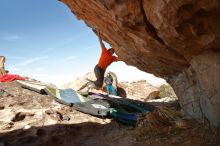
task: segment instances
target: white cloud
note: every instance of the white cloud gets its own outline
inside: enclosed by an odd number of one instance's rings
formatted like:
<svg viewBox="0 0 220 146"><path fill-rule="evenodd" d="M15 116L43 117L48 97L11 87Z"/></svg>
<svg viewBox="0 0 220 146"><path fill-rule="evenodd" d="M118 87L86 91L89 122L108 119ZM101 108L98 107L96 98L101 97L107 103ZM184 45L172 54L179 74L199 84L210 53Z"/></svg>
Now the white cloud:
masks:
<svg viewBox="0 0 220 146"><path fill-rule="evenodd" d="M56 49L54 48L47 48L43 50L42 53L49 53L53 51L54 50Z"/></svg>
<svg viewBox="0 0 220 146"><path fill-rule="evenodd" d="M37 57L26 60L18 64L18 65L22 66L26 66L33 63L41 60L49 58L46 56L42 56L44 57Z"/></svg>
<svg viewBox="0 0 220 146"><path fill-rule="evenodd" d="M147 73L140 70L135 67L126 65L125 63L119 63L119 62L111 65L108 69L108 71L113 71L117 76L119 82L127 81L131 82L132 81L142 80L146 80L151 84L156 87L160 87L159 86L166 83L166 81L164 79L160 78L157 77L152 74Z"/></svg>
<svg viewBox="0 0 220 146"><path fill-rule="evenodd" d="M13 41L23 39L23 37L18 35L6 35L2 37L2 40L9 41Z"/></svg>
<svg viewBox="0 0 220 146"><path fill-rule="evenodd" d="M13 66L7 66L6 69L7 71L8 69L9 73L14 73L20 71L20 68Z"/></svg>
<svg viewBox="0 0 220 146"><path fill-rule="evenodd" d="M60 42L56 45L66 45L74 42L82 38L84 38L88 31L89 30L85 31L73 37L68 38L64 39Z"/></svg>
<svg viewBox="0 0 220 146"><path fill-rule="evenodd" d="M86 48L84 49L86 50L98 48L102 49L101 48L101 46L97 44L95 45L93 45Z"/></svg>
<svg viewBox="0 0 220 146"><path fill-rule="evenodd" d="M12 60L19 60L24 59L22 57L14 56L9 56L5 59Z"/></svg>
<svg viewBox="0 0 220 146"><path fill-rule="evenodd" d="M60 87L65 84L69 82L73 81L78 77L80 76L76 74L47 74L31 73L30 72L22 75L25 76L41 81L48 83L51 83L59 87Z"/></svg>
<svg viewBox="0 0 220 146"><path fill-rule="evenodd" d="M41 72L46 70L47 69L43 67L40 67L33 69L37 72Z"/></svg>
<svg viewBox="0 0 220 146"><path fill-rule="evenodd" d="M72 56L74 55L70 56L69 56L64 59L64 61L69 61L73 60L77 58L77 56Z"/></svg>

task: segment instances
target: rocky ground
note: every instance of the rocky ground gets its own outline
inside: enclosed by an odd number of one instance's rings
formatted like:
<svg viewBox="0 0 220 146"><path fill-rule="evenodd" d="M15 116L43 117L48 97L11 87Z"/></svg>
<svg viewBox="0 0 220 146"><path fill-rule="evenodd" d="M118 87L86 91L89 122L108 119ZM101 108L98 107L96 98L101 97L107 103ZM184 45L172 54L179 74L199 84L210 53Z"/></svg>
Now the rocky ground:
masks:
<svg viewBox="0 0 220 146"><path fill-rule="evenodd" d="M22 88L15 82L10 83L0 83L0 146L53 146L57 145L61 146L105 146L103 145L113 146L169 146L173 145L178 146L187 146L191 145L196 146L218 146L220 142L220 132L216 129L211 129L206 121L199 121L187 120L187 126L183 127L174 125L154 127L148 125L135 127L123 125L111 119L102 119L81 113L69 107L60 104L56 102L50 97L46 95L42 95Z"/></svg>

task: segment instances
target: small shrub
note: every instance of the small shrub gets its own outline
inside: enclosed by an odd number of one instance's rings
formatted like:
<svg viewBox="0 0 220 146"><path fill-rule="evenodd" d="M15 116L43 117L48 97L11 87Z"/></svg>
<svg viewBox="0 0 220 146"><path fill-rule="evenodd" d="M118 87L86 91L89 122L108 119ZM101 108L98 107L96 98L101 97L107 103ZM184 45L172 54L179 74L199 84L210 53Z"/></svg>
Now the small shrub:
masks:
<svg viewBox="0 0 220 146"><path fill-rule="evenodd" d="M159 87L160 95L159 93L159 98L169 97L173 98L177 98L177 97L172 87L168 84L164 84Z"/></svg>

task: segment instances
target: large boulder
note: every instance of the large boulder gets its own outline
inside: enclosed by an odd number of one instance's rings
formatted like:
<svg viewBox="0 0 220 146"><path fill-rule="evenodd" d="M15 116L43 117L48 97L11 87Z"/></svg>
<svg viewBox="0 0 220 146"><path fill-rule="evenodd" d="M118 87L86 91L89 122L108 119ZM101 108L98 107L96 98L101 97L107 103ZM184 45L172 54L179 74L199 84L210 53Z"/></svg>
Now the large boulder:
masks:
<svg viewBox="0 0 220 146"><path fill-rule="evenodd" d="M94 72L89 72L87 73L83 76L76 79L72 82L70 82L64 85L63 87L66 88L71 88L77 91L83 86L87 84L89 81L90 80L91 80L95 81L96 79Z"/></svg>
<svg viewBox="0 0 220 146"><path fill-rule="evenodd" d="M127 64L135 66L143 71L151 73L157 76L167 79L181 99L180 101L185 113L199 119L205 117L210 121L212 125L220 125L220 111L217 107L220 98L219 93L220 88L218 82L219 82L217 74L219 70L220 38L220 0L161 0L94 0L90 1L82 0L60 0L65 3L78 18L84 20L88 26L101 32L102 38L115 48L117 55ZM194 102L193 106L185 106L185 101ZM215 76L206 78L207 73ZM203 61L201 58L207 58ZM211 69L207 70L205 66ZM214 90L211 88L214 84ZM179 86L176 86L177 81ZM189 101L188 98L193 99Z"/></svg>
<svg viewBox="0 0 220 146"><path fill-rule="evenodd" d="M126 94L127 97L135 100L146 101L157 98L158 97L160 92L159 91L156 87L154 87L151 85L145 80L141 80L139 81L127 82L123 82L119 83L119 87L120 87L125 90Z"/></svg>
<svg viewBox="0 0 220 146"><path fill-rule="evenodd" d="M67 88L71 88L77 91L82 89L86 87L87 83L91 81L95 81L96 80L96 76L95 76L94 72L90 72L86 73L84 76L78 78L72 82L68 83L62 87ZM107 73L111 73L109 74L112 76L113 80L113 85L116 89L117 88L117 84L118 84L117 78L115 74L116 73L110 72L106 72L104 76L106 77ZM105 92L105 86L106 86L104 82L103 84L103 88L102 88ZM96 90L92 90L96 92L98 91Z"/></svg>

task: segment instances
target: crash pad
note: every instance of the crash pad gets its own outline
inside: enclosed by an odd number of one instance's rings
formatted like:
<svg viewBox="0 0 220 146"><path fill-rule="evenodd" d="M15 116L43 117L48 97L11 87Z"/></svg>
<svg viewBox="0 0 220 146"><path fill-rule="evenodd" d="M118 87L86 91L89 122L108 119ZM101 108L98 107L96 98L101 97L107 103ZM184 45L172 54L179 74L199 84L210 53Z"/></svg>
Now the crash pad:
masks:
<svg viewBox="0 0 220 146"><path fill-rule="evenodd" d="M84 113L92 115L98 117L107 117L110 113L110 105L107 101L103 100L98 100L100 99L95 100L91 99L89 101L78 103L74 103L73 106L74 109Z"/></svg>
<svg viewBox="0 0 220 146"><path fill-rule="evenodd" d="M104 100L110 104L109 111L109 113L110 117L123 124L134 125L136 124L138 115L144 113L152 112L153 111L155 107L152 105L142 102L126 98L117 98L111 97L101 94L90 93L89 97L90 97L94 99Z"/></svg>
<svg viewBox="0 0 220 146"><path fill-rule="evenodd" d="M121 98L117 96L109 96L99 93L94 93L90 92L88 96L89 97L93 99L102 99L108 101L110 104L111 102L111 107L113 108L120 107L124 109L129 112L143 112L141 113L149 112L154 110L154 106L146 103L144 103L140 101L130 99L126 98Z"/></svg>
<svg viewBox="0 0 220 146"><path fill-rule="evenodd" d="M46 94L47 93L43 90L47 87L52 86L54 85L44 83L39 81L34 80L30 80L20 81L20 80L16 82L19 83L21 86L22 87L26 89L28 89L42 94Z"/></svg>
<svg viewBox="0 0 220 146"><path fill-rule="evenodd" d="M74 104L75 103L84 102L89 100L85 97L77 93L77 92L70 88L68 89L60 89L52 87L46 87L44 90L48 95L52 97L57 101L60 103L70 106Z"/></svg>

